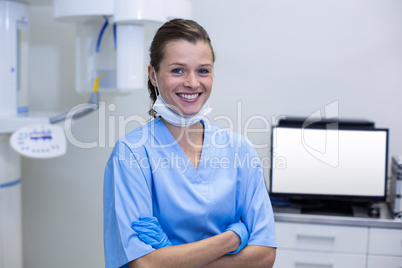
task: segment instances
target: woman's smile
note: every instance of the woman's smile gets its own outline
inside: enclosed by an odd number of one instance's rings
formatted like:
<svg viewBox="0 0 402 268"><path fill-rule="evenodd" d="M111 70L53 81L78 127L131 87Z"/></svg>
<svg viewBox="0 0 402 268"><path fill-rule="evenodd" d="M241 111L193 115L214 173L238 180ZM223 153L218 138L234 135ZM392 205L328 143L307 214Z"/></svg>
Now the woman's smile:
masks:
<svg viewBox="0 0 402 268"><path fill-rule="evenodd" d="M196 102L198 100L202 93L194 93L192 94L180 93L175 94L180 97L183 100L181 101L190 102L188 103Z"/></svg>
<svg viewBox="0 0 402 268"><path fill-rule="evenodd" d="M160 93L167 105L181 114L186 115L194 115L198 113L210 97L213 81L213 56L210 46L206 43L201 41L193 43L183 40L173 41L166 45L165 50L165 56L161 62L159 70L156 75L158 84L153 80L154 86L159 86ZM155 77L151 73L150 78Z"/></svg>

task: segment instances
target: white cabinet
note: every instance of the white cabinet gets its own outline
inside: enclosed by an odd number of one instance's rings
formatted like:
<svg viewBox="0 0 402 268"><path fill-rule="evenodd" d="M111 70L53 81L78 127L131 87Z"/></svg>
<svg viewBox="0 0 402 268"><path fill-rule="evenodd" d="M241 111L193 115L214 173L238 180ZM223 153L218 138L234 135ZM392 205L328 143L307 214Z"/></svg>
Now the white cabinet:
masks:
<svg viewBox="0 0 402 268"><path fill-rule="evenodd" d="M366 255L352 254L328 253L321 252L303 251L299 251L283 249L278 248L277 255L274 267L277 268L366 268Z"/></svg>
<svg viewBox="0 0 402 268"><path fill-rule="evenodd" d="M331 225L304 224L285 223L281 222L276 224L276 227L278 246L289 249L297 249L318 251L348 253L359 253L366 254L368 238L368 228L335 226Z"/></svg>
<svg viewBox="0 0 402 268"><path fill-rule="evenodd" d="M369 238L368 257L368 264L367 268L387 267L388 268L402 268L402 230L400 229L371 228L370 229Z"/></svg>
<svg viewBox="0 0 402 268"><path fill-rule="evenodd" d="M402 256L402 229L393 229L375 228L371 228L370 233L369 254L377 255L381 255Z"/></svg>
<svg viewBox="0 0 402 268"><path fill-rule="evenodd" d="M277 256L274 268L364 268L366 267L368 236L368 228L360 227L347 227L331 225L307 224L276 222L277 244L278 242Z"/></svg>
<svg viewBox="0 0 402 268"><path fill-rule="evenodd" d="M402 268L402 229L342 226L334 224L319 224L284 222L276 222L276 231L278 247L275 264L274 268L377 268L381 267L392 268Z"/></svg>
<svg viewBox="0 0 402 268"><path fill-rule="evenodd" d="M380 256L375 256L369 255L368 258L368 263L367 268L380 268L378 267L387 268L401 268L402 266L402 257L398 257Z"/></svg>

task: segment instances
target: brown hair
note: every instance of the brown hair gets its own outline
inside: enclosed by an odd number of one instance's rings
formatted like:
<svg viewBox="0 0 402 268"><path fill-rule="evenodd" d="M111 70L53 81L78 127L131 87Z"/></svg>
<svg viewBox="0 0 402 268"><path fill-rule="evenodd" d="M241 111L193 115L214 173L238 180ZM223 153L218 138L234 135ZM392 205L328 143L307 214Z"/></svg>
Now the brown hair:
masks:
<svg viewBox="0 0 402 268"><path fill-rule="evenodd" d="M213 62L215 62L215 54L208 34L203 27L196 22L191 20L178 19L174 19L167 22L159 28L154 37L150 47L150 63L153 67L155 71L159 71L160 63L164 57L164 53L166 45L170 42L180 40L184 40L194 44L199 41L205 42L210 46L213 59ZM153 104L157 98L154 87L148 76L148 89L152 103ZM156 112L151 108L148 113L153 117L156 117Z"/></svg>

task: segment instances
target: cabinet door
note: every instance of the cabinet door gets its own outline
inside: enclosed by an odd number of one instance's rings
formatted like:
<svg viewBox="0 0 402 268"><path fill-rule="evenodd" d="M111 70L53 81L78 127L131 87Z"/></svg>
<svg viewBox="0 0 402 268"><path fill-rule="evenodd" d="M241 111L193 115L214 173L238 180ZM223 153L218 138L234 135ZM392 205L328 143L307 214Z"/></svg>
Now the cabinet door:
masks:
<svg viewBox="0 0 402 268"><path fill-rule="evenodd" d="M393 268L401 268L402 266L402 258L400 257L377 256L369 256L368 259L368 263L367 268L376 268L380 267Z"/></svg>
<svg viewBox="0 0 402 268"><path fill-rule="evenodd" d="M370 228L369 254L381 255L402 256L402 229L394 229L374 228Z"/></svg>
<svg viewBox="0 0 402 268"><path fill-rule="evenodd" d="M367 253L368 233L368 228L364 227L348 227L328 225L310 224L300 224L294 223L276 222L276 228L278 248L291 249L296 249L317 251L330 252L366 254Z"/></svg>
<svg viewBox="0 0 402 268"><path fill-rule="evenodd" d="M277 268L366 268L366 255L350 254L344 254L326 253L303 251L286 250L284 249L282 250L278 248L277 253L276 259L274 267ZM375 268L382 267L386 267L384 266L379 266Z"/></svg>

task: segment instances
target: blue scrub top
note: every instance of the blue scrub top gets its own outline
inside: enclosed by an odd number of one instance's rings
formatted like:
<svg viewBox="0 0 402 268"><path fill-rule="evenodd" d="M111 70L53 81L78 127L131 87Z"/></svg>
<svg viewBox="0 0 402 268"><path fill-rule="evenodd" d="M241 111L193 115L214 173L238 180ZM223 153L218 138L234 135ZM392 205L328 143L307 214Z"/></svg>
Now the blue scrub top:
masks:
<svg viewBox="0 0 402 268"><path fill-rule="evenodd" d="M106 166L104 180L104 244L106 267L128 267L127 263L153 251L152 247L141 241L131 227L131 223L141 216L150 215L157 217L164 231L173 245L183 244L198 241L222 233L228 225L241 220L247 227L250 234L249 245L276 247L276 242L273 212L264 181L260 160L256 152L242 136L204 122L204 142L197 171L161 119L157 118L147 124L132 131L117 142Z"/></svg>

